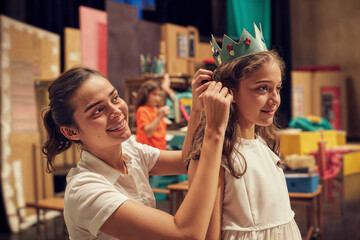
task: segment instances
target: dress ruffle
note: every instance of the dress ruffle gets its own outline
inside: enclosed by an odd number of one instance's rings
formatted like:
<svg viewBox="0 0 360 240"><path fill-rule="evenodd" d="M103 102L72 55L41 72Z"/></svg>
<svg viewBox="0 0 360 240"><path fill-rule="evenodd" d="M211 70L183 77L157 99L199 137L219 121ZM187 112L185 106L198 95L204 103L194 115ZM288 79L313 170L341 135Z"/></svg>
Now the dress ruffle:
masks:
<svg viewBox="0 0 360 240"><path fill-rule="evenodd" d="M225 240L301 240L302 238L297 225L293 218L289 223L277 226L272 228L256 231L244 231L228 230L222 231L222 239Z"/></svg>

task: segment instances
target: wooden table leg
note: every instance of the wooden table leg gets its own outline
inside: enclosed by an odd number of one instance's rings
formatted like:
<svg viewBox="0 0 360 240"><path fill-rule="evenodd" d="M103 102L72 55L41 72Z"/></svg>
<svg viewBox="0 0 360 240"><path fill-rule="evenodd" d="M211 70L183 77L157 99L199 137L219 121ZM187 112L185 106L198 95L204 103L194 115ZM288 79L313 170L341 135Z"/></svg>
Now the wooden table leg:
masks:
<svg viewBox="0 0 360 240"><path fill-rule="evenodd" d="M182 192L180 191L181 192L177 192L176 203L176 212L180 206L181 202Z"/></svg>
<svg viewBox="0 0 360 240"><path fill-rule="evenodd" d="M37 221L36 225L36 229L37 239L42 239L41 234L40 227L41 221L40 216L41 212L40 214L40 209L38 208L36 208Z"/></svg>
<svg viewBox="0 0 360 240"><path fill-rule="evenodd" d="M323 233L324 233L323 229L323 225L322 208L322 199L321 192L317 197L317 212L318 218L317 216L318 222L318 226L320 229L320 239L323 239Z"/></svg>
<svg viewBox="0 0 360 240"><path fill-rule="evenodd" d="M307 234L305 240L311 240L312 234L314 229L312 225L309 230L308 228Z"/></svg>
<svg viewBox="0 0 360 240"><path fill-rule="evenodd" d="M173 214L173 191L170 190L169 197L169 212L172 216Z"/></svg>
<svg viewBox="0 0 360 240"><path fill-rule="evenodd" d="M309 228L311 227L313 223L311 222L313 222L314 214L314 209L313 205L315 203L311 200L309 201L307 201L307 207L306 205L307 214L306 219L307 217L307 229L311 229Z"/></svg>

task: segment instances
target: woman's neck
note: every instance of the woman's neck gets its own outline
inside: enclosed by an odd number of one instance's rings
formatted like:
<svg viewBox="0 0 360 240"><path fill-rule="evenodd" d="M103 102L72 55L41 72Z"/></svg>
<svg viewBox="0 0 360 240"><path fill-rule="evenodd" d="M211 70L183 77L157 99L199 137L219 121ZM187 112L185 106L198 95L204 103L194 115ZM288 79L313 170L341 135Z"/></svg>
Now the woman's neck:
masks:
<svg viewBox="0 0 360 240"><path fill-rule="evenodd" d="M88 151L100 159L113 168L124 174L127 173L127 169L125 163L123 159L122 151L122 147L120 143L119 145L115 146L112 146L111 149L91 149L91 150L84 148L84 150Z"/></svg>

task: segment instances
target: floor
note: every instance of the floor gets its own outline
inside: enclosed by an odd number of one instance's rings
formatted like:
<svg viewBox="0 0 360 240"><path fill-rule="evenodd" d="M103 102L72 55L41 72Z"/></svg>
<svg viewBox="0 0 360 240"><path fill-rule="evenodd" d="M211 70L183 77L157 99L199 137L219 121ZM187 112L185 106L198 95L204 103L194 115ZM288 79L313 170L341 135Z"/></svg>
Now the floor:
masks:
<svg viewBox="0 0 360 240"><path fill-rule="evenodd" d="M360 225L360 174L355 174L338 179L342 186L343 194L335 190L335 200L331 201L326 201L323 193L323 208L324 230L324 235L322 239L327 240L355 239L360 239L360 233L359 229ZM60 217L57 217L49 222L47 235L43 237L43 239L50 240L62 240L69 238L63 234L60 227L61 223ZM17 234L12 234L0 233L0 240L28 240L37 239L35 226L33 226ZM306 232L305 207L302 203L292 203L292 207L296 215L295 218L302 234L305 236ZM158 208L164 211L168 211L168 200L157 202L157 208Z"/></svg>

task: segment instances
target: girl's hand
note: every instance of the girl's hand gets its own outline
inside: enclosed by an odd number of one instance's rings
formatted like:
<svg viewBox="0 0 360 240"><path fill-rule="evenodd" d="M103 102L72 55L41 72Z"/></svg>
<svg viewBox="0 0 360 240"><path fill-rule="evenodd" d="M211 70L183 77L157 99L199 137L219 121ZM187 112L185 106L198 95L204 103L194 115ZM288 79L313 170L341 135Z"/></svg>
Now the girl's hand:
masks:
<svg viewBox="0 0 360 240"><path fill-rule="evenodd" d="M174 90L171 89L171 82L170 77L168 73L165 73L164 76L164 78L161 84L161 87L165 92L172 100L173 97L177 97L174 95L176 94Z"/></svg>
<svg viewBox="0 0 360 240"><path fill-rule="evenodd" d="M192 102L191 111L193 111L202 112L204 107L201 100L200 102L199 100L199 96L207 89L211 82L213 73L212 71L203 69L199 69L195 74L192 81Z"/></svg>
<svg viewBox="0 0 360 240"><path fill-rule="evenodd" d="M158 111L158 116L163 117L164 117L170 114L171 113L170 108L169 106L163 106L159 108Z"/></svg>
<svg viewBox="0 0 360 240"><path fill-rule="evenodd" d="M203 94L201 94L199 98L201 99L203 103L206 116L206 126L216 130L225 131L226 127L227 127L230 109L230 105L232 101L233 97L227 87L222 87L222 84L220 82L214 83L216 82L212 81L209 86Z"/></svg>
<svg viewBox="0 0 360 240"><path fill-rule="evenodd" d="M169 90L170 88L171 83L170 78L168 73L165 73L164 76L163 80L161 84L161 88L164 89L167 93L168 88Z"/></svg>

